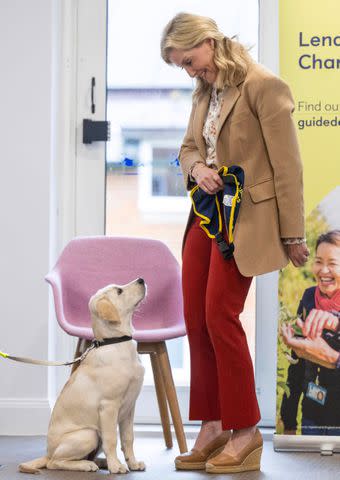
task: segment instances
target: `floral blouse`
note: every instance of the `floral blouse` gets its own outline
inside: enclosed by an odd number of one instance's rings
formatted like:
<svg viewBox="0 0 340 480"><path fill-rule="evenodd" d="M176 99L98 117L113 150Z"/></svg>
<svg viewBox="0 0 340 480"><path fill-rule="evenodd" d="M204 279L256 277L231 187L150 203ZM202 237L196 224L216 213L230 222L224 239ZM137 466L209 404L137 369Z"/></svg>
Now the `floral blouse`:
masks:
<svg viewBox="0 0 340 480"><path fill-rule="evenodd" d="M216 87L214 85L212 88L210 101L208 110L203 129L203 136L205 140L207 149L207 153L206 164L209 165L216 164L216 138L218 123L223 102L223 94L224 90L217 91Z"/></svg>

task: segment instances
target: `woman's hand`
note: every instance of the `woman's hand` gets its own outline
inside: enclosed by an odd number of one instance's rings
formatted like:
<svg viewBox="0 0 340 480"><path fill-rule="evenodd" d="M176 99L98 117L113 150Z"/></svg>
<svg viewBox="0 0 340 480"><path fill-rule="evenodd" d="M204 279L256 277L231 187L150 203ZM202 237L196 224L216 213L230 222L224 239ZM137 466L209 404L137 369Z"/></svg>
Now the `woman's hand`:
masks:
<svg viewBox="0 0 340 480"><path fill-rule="evenodd" d="M339 319L331 313L323 310L312 309L304 322L299 318L297 320L297 324L301 329L304 336L309 338L314 339L321 336L323 329L327 329L331 330L336 331L339 323Z"/></svg>
<svg viewBox="0 0 340 480"><path fill-rule="evenodd" d="M307 262L309 254L310 253L308 248L305 242L301 244L292 244L286 245L287 253L294 266L298 267L303 265Z"/></svg>
<svg viewBox="0 0 340 480"><path fill-rule="evenodd" d="M284 343L295 351L298 357L308 360L330 369L336 369L336 362L339 355L339 352L331 348L321 336L314 339L304 338L303 339L294 337L294 332L292 326L284 323L281 327L281 332Z"/></svg>
<svg viewBox="0 0 340 480"><path fill-rule="evenodd" d="M224 187L223 181L219 175L216 170L211 169L202 163L197 163L197 165L193 168L192 175L195 179L196 182L201 189L207 193L212 195L223 189Z"/></svg>

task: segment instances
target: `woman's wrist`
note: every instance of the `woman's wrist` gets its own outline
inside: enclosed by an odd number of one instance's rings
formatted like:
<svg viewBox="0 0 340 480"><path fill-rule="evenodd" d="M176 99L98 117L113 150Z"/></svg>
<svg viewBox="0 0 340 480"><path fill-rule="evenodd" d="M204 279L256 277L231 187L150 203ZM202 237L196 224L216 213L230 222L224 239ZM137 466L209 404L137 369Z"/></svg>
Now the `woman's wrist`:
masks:
<svg viewBox="0 0 340 480"><path fill-rule="evenodd" d="M203 167L206 166L204 162L202 161L198 161L194 162L190 169L189 174L195 181L196 179L197 172L203 165Z"/></svg>

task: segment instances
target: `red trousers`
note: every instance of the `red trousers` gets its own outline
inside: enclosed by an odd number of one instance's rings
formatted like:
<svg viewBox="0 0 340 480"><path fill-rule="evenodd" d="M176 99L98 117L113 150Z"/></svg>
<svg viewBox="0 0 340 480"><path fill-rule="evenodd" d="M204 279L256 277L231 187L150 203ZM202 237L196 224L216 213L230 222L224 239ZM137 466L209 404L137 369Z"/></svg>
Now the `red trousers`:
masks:
<svg viewBox="0 0 340 480"><path fill-rule="evenodd" d="M239 320L252 279L241 274L238 269L234 259L224 260L215 240L209 238L199 225L199 219L196 215L187 234L183 254L182 280L184 303L184 313L190 349L191 368L189 420L221 420L223 429L241 429L256 425L261 418L255 390L254 372L245 332Z"/></svg>

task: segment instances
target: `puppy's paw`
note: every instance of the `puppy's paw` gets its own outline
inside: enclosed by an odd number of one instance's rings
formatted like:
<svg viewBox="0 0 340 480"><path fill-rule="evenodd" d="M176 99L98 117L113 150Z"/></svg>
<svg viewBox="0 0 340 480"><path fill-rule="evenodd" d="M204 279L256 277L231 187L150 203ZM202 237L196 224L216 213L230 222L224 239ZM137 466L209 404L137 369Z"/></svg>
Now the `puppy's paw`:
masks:
<svg viewBox="0 0 340 480"><path fill-rule="evenodd" d="M144 471L146 468L145 463L141 461L127 461L128 466L130 471Z"/></svg>
<svg viewBox="0 0 340 480"><path fill-rule="evenodd" d="M124 465L118 461L113 461L109 462L108 460L108 468L111 474L112 473L126 473L128 472L128 468Z"/></svg>
<svg viewBox="0 0 340 480"><path fill-rule="evenodd" d="M99 470L99 466L94 462L90 461L87 461L86 466L86 471L95 471Z"/></svg>

